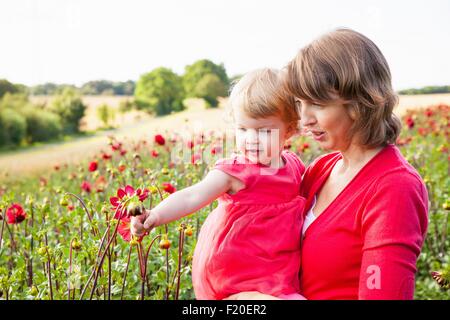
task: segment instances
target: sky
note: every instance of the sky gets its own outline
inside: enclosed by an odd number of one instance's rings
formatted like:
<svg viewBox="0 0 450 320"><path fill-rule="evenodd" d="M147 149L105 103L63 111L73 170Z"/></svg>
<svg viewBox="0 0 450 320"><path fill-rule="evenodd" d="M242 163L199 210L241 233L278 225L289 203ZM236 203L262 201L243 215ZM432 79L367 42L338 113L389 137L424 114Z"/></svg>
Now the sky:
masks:
<svg viewBox="0 0 450 320"><path fill-rule="evenodd" d="M186 66L200 59L209 59L216 63L223 63L229 76L241 74L256 68L267 67L281 68L294 57L300 48L321 35L338 27L351 28L364 34L374 41L385 55L393 76L393 85L396 90L431 85L450 85L450 0L407 1L377 0L341 0L337 1L315 0L183 0L0 0L0 79L5 78L12 82L33 85L49 82L74 84L78 86L88 81L103 79L114 81L138 80L141 75L161 66L167 67L181 75Z"/></svg>

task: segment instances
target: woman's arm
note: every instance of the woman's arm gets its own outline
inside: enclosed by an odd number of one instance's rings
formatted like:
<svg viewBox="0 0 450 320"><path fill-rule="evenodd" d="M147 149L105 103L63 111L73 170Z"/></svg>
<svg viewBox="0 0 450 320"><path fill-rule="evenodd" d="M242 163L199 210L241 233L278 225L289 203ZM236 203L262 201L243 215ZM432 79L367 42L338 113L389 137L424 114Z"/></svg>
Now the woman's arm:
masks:
<svg viewBox="0 0 450 320"><path fill-rule="evenodd" d="M426 189L422 182L412 175L406 174L401 174L386 178L377 185L373 195L367 204L362 217L362 235L364 240L359 285L359 299L413 299L417 258L421 250L427 226L428 199Z"/></svg>
<svg viewBox="0 0 450 320"><path fill-rule="evenodd" d="M210 171L204 179L198 183L172 194L161 202L151 210L146 210L146 213L140 216L132 217L131 222L131 231L135 236L140 236L144 233L146 229L152 228L181 218L202 208L210 203L226 192L231 188L232 177L224 172L216 169Z"/></svg>

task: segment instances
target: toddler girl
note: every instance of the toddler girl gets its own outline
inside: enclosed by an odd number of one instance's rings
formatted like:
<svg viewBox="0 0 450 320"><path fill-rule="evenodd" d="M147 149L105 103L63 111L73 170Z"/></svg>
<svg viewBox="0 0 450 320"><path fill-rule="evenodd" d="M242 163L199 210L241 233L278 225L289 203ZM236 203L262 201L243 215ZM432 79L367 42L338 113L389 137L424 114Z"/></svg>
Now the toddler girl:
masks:
<svg viewBox="0 0 450 320"><path fill-rule="evenodd" d="M193 257L192 274L193 287L197 299L223 299L235 293L245 291L257 291L282 298L300 299L298 275L300 267L300 242L303 210L305 200L299 194L300 181L305 167L295 153L283 149L286 140L298 132L299 115L293 99L282 92L280 72L268 68L247 73L233 88L229 100L235 124L236 144L239 151L228 158L217 161L213 168L201 182L172 194L151 210L146 210L145 214L131 218L131 232L139 237L147 230L178 219L202 208L218 198L218 206L209 215L202 226Z"/></svg>

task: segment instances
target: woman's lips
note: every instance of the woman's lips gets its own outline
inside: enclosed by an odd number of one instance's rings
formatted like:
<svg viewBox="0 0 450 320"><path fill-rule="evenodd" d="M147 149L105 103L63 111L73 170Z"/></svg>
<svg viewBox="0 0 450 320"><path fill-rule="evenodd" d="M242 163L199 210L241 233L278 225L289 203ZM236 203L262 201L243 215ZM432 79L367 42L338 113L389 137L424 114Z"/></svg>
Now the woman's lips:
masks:
<svg viewBox="0 0 450 320"><path fill-rule="evenodd" d="M319 141L323 140L323 139L325 135L325 131L321 131L311 130L308 132L310 132L314 140Z"/></svg>

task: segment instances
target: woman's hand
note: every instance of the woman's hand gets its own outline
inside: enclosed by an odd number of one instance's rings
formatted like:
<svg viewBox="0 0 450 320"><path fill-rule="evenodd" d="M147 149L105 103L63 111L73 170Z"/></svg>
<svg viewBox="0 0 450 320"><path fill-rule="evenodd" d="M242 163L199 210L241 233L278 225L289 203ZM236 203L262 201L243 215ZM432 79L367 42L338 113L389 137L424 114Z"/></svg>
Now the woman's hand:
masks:
<svg viewBox="0 0 450 320"><path fill-rule="evenodd" d="M235 294L231 295L224 299L222 300L282 300L278 298L270 295L259 293L261 292L255 291L248 291L246 292L242 292Z"/></svg>

